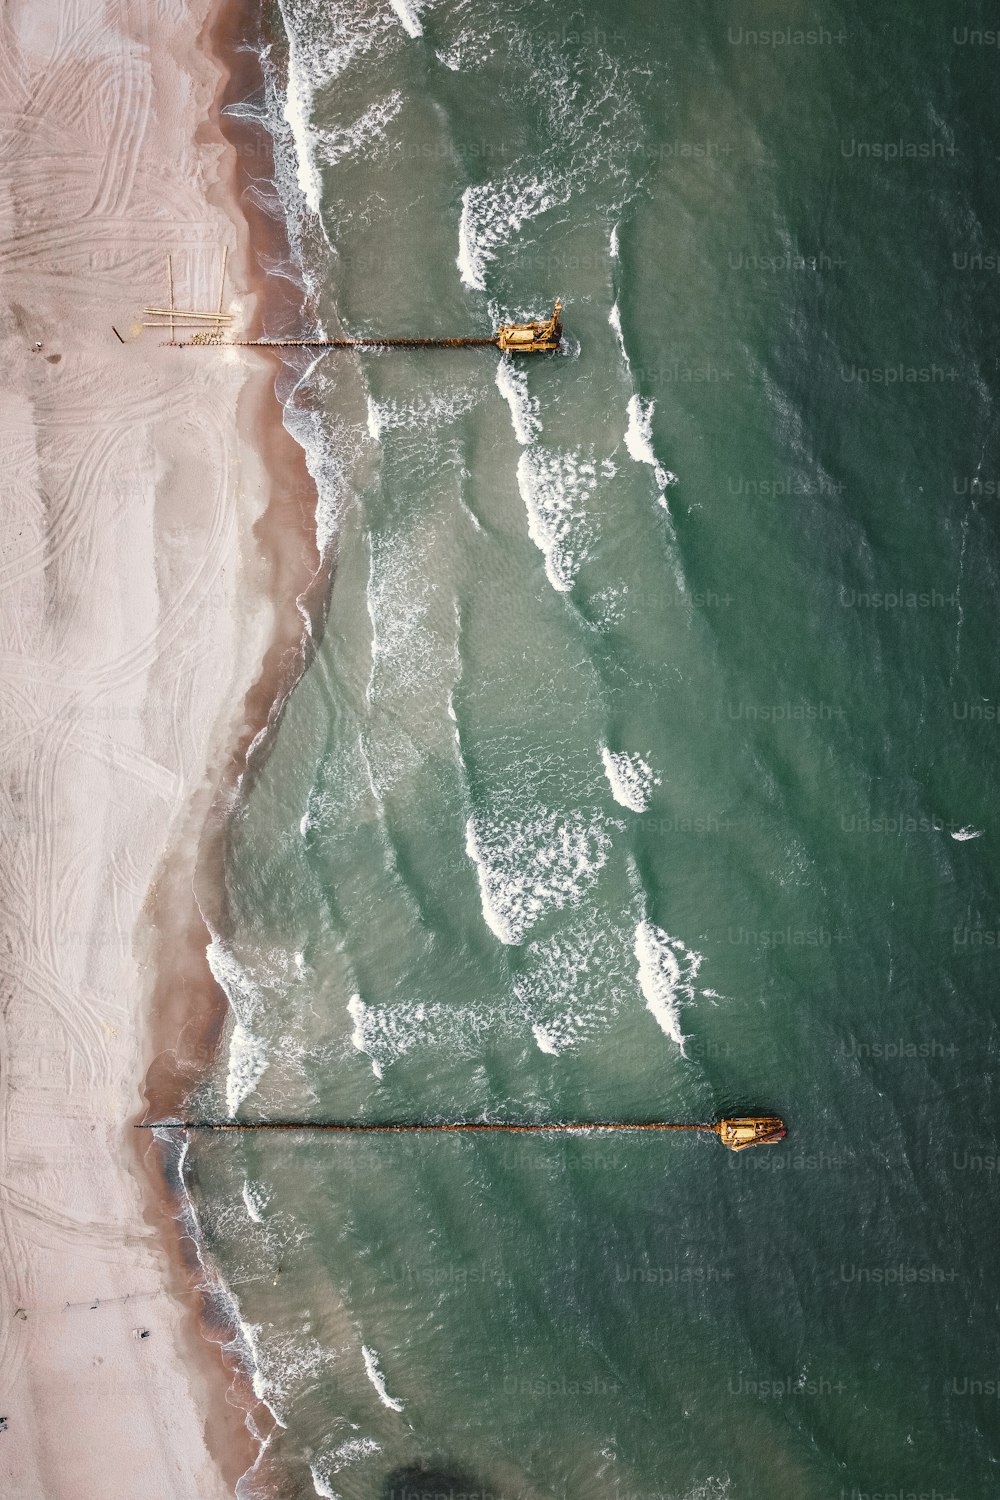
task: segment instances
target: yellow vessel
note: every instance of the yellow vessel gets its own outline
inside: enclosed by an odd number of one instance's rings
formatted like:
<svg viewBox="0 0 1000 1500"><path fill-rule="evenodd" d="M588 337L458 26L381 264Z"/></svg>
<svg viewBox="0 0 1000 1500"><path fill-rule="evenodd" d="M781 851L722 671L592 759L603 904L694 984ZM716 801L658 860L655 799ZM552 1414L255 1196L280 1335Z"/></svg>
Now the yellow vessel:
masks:
<svg viewBox="0 0 1000 1500"><path fill-rule="evenodd" d="M534 321L523 324L502 324L496 335L496 342L501 351L507 353L551 352L559 350L562 334L562 327L559 319L562 303L557 299L550 319L543 321Z"/></svg>
<svg viewBox="0 0 1000 1500"><path fill-rule="evenodd" d="M736 1117L719 1121L715 1128L720 1140L725 1146L734 1151L740 1151L758 1144L773 1144L783 1139L787 1133L783 1122L779 1117L759 1116Z"/></svg>

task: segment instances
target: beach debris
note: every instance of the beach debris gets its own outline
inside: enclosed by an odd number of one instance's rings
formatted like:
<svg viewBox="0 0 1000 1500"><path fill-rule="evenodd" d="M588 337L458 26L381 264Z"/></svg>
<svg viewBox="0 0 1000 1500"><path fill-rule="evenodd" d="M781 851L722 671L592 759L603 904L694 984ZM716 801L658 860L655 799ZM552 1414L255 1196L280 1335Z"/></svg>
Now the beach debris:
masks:
<svg viewBox="0 0 1000 1500"><path fill-rule="evenodd" d="M132 1329L132 1336L138 1340L144 1340L150 1337L150 1330L147 1328L137 1328Z"/></svg>
<svg viewBox="0 0 1000 1500"><path fill-rule="evenodd" d="M111 325L112 331L115 335L119 342L124 345L126 341L125 340L114 325Z"/></svg>
<svg viewBox="0 0 1000 1500"><path fill-rule="evenodd" d="M18 1307L14 1313L14 1317L22 1321L27 1321L27 1311L22 1307Z"/></svg>
<svg viewBox="0 0 1000 1500"><path fill-rule="evenodd" d="M6 1431L8 1427L8 1418L5 1416L0 1416L0 1432Z"/></svg>
<svg viewBox="0 0 1000 1500"><path fill-rule="evenodd" d="M208 325L209 329L221 330L230 328L234 315L224 310L226 275L228 259L228 247L223 247L217 310L207 311L178 307L176 303L173 258L167 254L167 280L168 298L165 306L149 306L143 310L142 321L135 323L130 330L130 338L138 337L145 328L162 328L168 331L169 343L173 344L181 330L187 332L200 325ZM113 331L122 343L127 342L112 324Z"/></svg>

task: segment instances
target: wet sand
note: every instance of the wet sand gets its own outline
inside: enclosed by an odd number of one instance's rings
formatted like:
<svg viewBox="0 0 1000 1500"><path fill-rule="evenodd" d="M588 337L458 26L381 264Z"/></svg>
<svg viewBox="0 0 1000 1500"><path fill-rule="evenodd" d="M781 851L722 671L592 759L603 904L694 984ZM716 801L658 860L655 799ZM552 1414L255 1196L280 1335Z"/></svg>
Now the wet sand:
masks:
<svg viewBox="0 0 1000 1500"><path fill-rule="evenodd" d="M178 304L215 304L223 245L229 248L226 303L246 330L260 326L259 284L240 198L244 172L261 173L261 149L246 163L213 123L224 88L241 86L212 55L232 44L243 6L214 11L208 0L131 0L114 12L97 0L34 0L5 9L0 105L6 154L0 289L7 398L0 413L6 484L3 592L5 735L0 834L6 964L0 1015L0 1330L0 1492L17 1497L180 1497L229 1495L258 1450L244 1419L260 1415L239 1369L205 1338L198 1275L147 1135L131 1129L148 1108L172 1108L223 1035L224 1006L204 964L205 930L191 892L219 891L220 815L248 751L302 665L302 620L294 600L306 588L317 616L324 592L311 535L311 488L299 449L282 429L269 357L164 349L156 333L128 338L140 309L166 299L166 254L172 254Z"/></svg>

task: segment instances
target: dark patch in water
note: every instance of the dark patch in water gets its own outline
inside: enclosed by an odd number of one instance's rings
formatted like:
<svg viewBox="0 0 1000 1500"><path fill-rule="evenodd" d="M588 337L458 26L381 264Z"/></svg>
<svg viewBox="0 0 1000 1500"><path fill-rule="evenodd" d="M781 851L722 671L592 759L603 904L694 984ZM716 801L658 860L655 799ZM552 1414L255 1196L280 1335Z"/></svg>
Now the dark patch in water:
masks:
<svg viewBox="0 0 1000 1500"><path fill-rule="evenodd" d="M439 1461L418 1461L389 1471L384 1479L379 1500L500 1500L498 1493L466 1472Z"/></svg>

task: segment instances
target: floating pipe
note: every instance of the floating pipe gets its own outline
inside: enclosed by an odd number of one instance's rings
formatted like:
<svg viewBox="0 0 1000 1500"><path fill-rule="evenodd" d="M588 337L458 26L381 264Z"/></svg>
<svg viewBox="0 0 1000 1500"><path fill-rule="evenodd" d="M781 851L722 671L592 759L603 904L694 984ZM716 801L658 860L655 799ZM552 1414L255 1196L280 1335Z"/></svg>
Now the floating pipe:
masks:
<svg viewBox="0 0 1000 1500"><path fill-rule="evenodd" d="M772 1144L784 1138L787 1132L782 1119L771 1116L748 1116L721 1120L714 1123L620 1122L495 1122L473 1121L356 1123L346 1122L280 1121L251 1122L229 1121L146 1122L136 1125L140 1129L231 1131L302 1131L353 1134L391 1134L437 1132L571 1133L575 1134L652 1131L712 1132L730 1149L737 1151L756 1144Z"/></svg>
<svg viewBox="0 0 1000 1500"><path fill-rule="evenodd" d="M380 337L333 339L294 338L241 340L222 340L214 336L218 330L180 341L171 340L168 346L183 348L225 347L280 348L296 347L325 349L398 348L497 347L503 352L514 354L559 351L562 338L562 326L559 320L561 304L557 299L550 319L522 324L502 324L496 333L489 337L432 338Z"/></svg>

